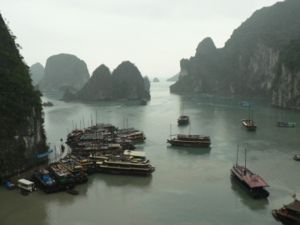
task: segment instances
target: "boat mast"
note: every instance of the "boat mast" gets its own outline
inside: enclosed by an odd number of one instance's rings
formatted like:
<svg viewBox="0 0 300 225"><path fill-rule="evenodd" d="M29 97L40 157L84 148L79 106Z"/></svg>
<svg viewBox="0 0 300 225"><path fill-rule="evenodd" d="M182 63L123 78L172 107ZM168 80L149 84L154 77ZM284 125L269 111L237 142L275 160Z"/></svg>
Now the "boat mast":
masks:
<svg viewBox="0 0 300 225"><path fill-rule="evenodd" d="M246 169L247 163L246 165L247 157L247 149L245 147L245 171L246 173Z"/></svg>
<svg viewBox="0 0 300 225"><path fill-rule="evenodd" d="M237 144L237 150L236 163L236 167L238 164L238 160L239 148L239 144Z"/></svg>
<svg viewBox="0 0 300 225"><path fill-rule="evenodd" d="M251 118L251 114L250 116L251 112L251 107L249 103L248 114L248 120L252 119Z"/></svg>
<svg viewBox="0 0 300 225"><path fill-rule="evenodd" d="M170 124L170 138L171 140L172 132L172 124Z"/></svg>

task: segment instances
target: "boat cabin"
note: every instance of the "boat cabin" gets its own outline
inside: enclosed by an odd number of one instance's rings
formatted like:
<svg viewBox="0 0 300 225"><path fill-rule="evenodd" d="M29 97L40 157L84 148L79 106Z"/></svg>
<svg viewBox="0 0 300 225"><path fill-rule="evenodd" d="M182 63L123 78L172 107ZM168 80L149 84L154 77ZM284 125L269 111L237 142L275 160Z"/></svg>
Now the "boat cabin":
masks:
<svg viewBox="0 0 300 225"><path fill-rule="evenodd" d="M17 185L20 189L25 190L30 192L34 191L35 187L34 184L35 183L25 179L19 179L17 183Z"/></svg>

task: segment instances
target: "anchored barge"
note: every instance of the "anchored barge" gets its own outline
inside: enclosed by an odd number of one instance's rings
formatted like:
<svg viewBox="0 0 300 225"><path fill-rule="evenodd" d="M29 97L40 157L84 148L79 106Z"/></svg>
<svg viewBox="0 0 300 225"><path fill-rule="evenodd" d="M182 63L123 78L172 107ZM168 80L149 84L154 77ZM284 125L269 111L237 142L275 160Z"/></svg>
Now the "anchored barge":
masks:
<svg viewBox="0 0 300 225"><path fill-rule="evenodd" d="M300 225L300 201L296 199L293 202L287 205L285 205L281 208L277 210L273 210L272 213L273 217L278 221L285 225Z"/></svg>
<svg viewBox="0 0 300 225"><path fill-rule="evenodd" d="M238 151L240 150L237 150L237 160L236 164L232 167L231 172L231 177L244 187L251 197L257 199L267 198L269 196L269 192L265 189L268 185L266 181L260 176L256 174L249 170L246 166L246 148L245 151L245 166L238 165Z"/></svg>
<svg viewBox="0 0 300 225"><path fill-rule="evenodd" d="M191 147L210 147L211 141L209 136L194 135L190 135L178 134L176 137L168 139L167 142L171 144L172 146Z"/></svg>
<svg viewBox="0 0 300 225"><path fill-rule="evenodd" d="M73 176L61 163L57 162L49 165L49 171L52 176L53 174L54 179L58 182L58 184L62 190L69 189L73 188L75 185L75 181Z"/></svg>
<svg viewBox="0 0 300 225"><path fill-rule="evenodd" d="M60 162L63 167L71 173L73 178L75 182L75 183L79 184L84 183L88 181L88 179L87 175L84 170L80 163L73 158L71 157L73 156L68 155L68 156L61 160Z"/></svg>

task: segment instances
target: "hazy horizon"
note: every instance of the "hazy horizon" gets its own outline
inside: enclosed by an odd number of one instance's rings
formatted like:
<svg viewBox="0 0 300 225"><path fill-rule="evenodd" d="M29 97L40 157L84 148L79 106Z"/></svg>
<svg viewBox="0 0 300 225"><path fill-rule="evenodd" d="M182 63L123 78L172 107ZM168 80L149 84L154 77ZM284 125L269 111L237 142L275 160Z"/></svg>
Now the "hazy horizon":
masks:
<svg viewBox="0 0 300 225"><path fill-rule="evenodd" d="M1 14L6 20L13 33L17 38L16 42L22 46L21 53L29 66L35 63L39 62L45 66L46 61L49 56L61 53L73 54L85 61L91 74L98 65L105 64L112 70L123 61L129 60L136 65L144 76L155 77L170 77L178 72L180 59L189 57L195 54L195 50L199 42L206 37L211 37L218 48L223 47L233 31L255 11L265 6L271 6L279 0L254 0L250 1L228 0L213 1L195 0L182 1L176 0L151 0L131 0L127 1L115 0L86 0L74 0L71 4L64 0L47 0L43 1L33 0L13 0L5 2L1 0Z"/></svg>

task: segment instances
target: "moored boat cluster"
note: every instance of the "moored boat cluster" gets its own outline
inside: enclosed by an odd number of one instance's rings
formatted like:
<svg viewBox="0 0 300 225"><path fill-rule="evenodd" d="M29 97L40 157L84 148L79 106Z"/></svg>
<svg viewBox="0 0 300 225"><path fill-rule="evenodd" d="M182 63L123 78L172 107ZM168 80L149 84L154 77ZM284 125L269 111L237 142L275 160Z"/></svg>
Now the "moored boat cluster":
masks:
<svg viewBox="0 0 300 225"><path fill-rule="evenodd" d="M149 176L156 170L147 158L144 151L136 149L135 144L144 142L146 138L143 132L132 128L120 129L110 124L98 124L84 129L76 129L68 134L66 143L70 147L70 151L61 159L51 163L47 166L34 172L28 180L33 182L18 181L19 188L26 191L33 191L32 182L40 189L47 193L49 193L66 190L72 194L77 194L73 188L78 184L84 183L88 181L88 175L95 173L102 173L119 174L143 176Z"/></svg>

